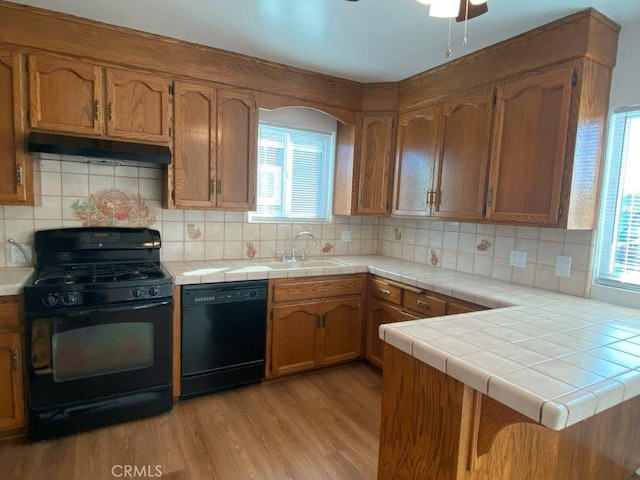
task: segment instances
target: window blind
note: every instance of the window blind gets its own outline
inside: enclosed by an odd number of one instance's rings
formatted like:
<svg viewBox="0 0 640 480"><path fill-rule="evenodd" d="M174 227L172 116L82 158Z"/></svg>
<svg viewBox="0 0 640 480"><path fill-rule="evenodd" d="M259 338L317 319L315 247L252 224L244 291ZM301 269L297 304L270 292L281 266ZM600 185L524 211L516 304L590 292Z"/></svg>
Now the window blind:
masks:
<svg viewBox="0 0 640 480"><path fill-rule="evenodd" d="M258 176L257 211L250 214L251 221L285 221L308 222L326 222L330 220L334 150L334 133L318 132L260 123L258 139Z"/></svg>
<svg viewBox="0 0 640 480"><path fill-rule="evenodd" d="M603 185L603 198L600 215L596 265L596 283L636 290L640 290L640 107L614 110L611 124Z"/></svg>

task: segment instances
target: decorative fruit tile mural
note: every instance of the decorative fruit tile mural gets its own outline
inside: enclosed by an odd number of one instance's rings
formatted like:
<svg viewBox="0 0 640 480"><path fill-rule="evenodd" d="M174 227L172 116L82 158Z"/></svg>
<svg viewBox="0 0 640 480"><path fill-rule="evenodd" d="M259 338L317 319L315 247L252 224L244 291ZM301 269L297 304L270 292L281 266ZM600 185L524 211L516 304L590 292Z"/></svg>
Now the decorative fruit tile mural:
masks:
<svg viewBox="0 0 640 480"><path fill-rule="evenodd" d="M75 200L70 206L73 212L74 217L82 221L84 226L137 226L146 227L156 223L156 216L153 210L146 205L146 199L139 194L116 189L106 189L90 195L88 200Z"/></svg>

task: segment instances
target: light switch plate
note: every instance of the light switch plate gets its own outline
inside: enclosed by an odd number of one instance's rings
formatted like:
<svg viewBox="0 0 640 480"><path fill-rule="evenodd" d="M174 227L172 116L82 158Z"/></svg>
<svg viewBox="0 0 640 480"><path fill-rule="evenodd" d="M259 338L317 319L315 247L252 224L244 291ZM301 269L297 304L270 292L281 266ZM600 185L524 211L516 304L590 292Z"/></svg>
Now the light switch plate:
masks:
<svg viewBox="0 0 640 480"><path fill-rule="evenodd" d="M15 264L24 263L29 263L20 249L16 246L12 244L11 247L11 262ZM30 256L32 256L31 246L27 245L22 245Z"/></svg>
<svg viewBox="0 0 640 480"><path fill-rule="evenodd" d="M555 271L555 275L561 277L570 278L571 262L571 256L556 256Z"/></svg>
<svg viewBox="0 0 640 480"><path fill-rule="evenodd" d="M522 268L526 268L527 252L523 251L512 250L510 256L510 265L515 267Z"/></svg>
<svg viewBox="0 0 640 480"><path fill-rule="evenodd" d="M350 242L352 239L351 231L342 231L341 234L341 240L345 242Z"/></svg>

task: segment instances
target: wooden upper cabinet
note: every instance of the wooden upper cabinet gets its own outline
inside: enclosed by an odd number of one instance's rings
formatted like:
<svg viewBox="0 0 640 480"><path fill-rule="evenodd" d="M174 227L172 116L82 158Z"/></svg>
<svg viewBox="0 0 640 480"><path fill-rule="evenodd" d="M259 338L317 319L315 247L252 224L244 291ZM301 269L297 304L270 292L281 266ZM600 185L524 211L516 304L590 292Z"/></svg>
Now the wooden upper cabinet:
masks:
<svg viewBox="0 0 640 480"><path fill-rule="evenodd" d="M0 50L0 204L6 204L29 205L33 204L33 185L31 160L24 151L24 134L25 130L24 111L24 73L23 58L20 54L5 50Z"/></svg>
<svg viewBox="0 0 640 480"><path fill-rule="evenodd" d="M463 220L482 220L487 178L492 117L493 95L492 91L481 94L453 99L442 105L442 131L438 152L439 156L436 165L436 176L432 201L432 216Z"/></svg>
<svg viewBox="0 0 640 480"><path fill-rule="evenodd" d="M31 128L38 129L87 135L101 135L103 130L102 126L104 106L102 68L94 65L59 58L31 55L29 59L29 117Z"/></svg>
<svg viewBox="0 0 640 480"><path fill-rule="evenodd" d="M173 160L167 190L173 190L172 200L166 206L191 209L218 209L244 211L256 209L257 170L257 112L253 93L219 88L207 83L176 82L174 93L174 139Z"/></svg>
<svg viewBox="0 0 640 480"><path fill-rule="evenodd" d="M392 153L395 145L394 139L396 113L363 113L361 117L360 130L360 146L358 164L358 181L356 209L356 214L386 215L390 213L390 203L391 175L393 163Z"/></svg>
<svg viewBox="0 0 640 480"><path fill-rule="evenodd" d="M218 93L217 106L217 172L216 177L217 207L233 210L256 210L257 170L257 130L258 122L255 96L250 92L226 89L220 89Z"/></svg>
<svg viewBox="0 0 640 480"><path fill-rule="evenodd" d="M395 170L393 213L403 215L430 215L430 202L434 180L434 169L438 155L439 120L437 107L429 107L404 113L399 116L397 155Z"/></svg>
<svg viewBox="0 0 640 480"><path fill-rule="evenodd" d="M208 85L182 82L176 82L174 94L174 128L175 126L173 157L173 178L175 195L174 202L175 206L181 208L215 208L215 179L216 171L215 167L216 149L216 89Z"/></svg>
<svg viewBox="0 0 640 480"><path fill-rule="evenodd" d="M106 97L107 103L106 114L107 118L106 131L107 136L151 142L168 143L170 138L169 129L169 81L163 77L141 72L106 68Z"/></svg>
<svg viewBox="0 0 640 480"><path fill-rule="evenodd" d="M29 59L29 121L32 129L75 134L134 140L144 142L168 144L170 139L169 124L169 81L162 77L143 72L108 68L62 58L31 55Z"/></svg>
<svg viewBox="0 0 640 480"><path fill-rule="evenodd" d="M491 220L530 223L553 226L559 224L559 216L570 118L573 85L576 80L573 65L564 65L553 70L530 75L498 87L496 103L486 218Z"/></svg>

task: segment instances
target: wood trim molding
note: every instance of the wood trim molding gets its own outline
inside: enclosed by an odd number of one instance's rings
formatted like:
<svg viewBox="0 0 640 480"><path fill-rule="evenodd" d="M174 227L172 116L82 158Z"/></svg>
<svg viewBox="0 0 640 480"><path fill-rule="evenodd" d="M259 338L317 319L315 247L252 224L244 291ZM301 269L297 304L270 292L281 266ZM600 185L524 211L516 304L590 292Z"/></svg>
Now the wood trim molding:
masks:
<svg viewBox="0 0 640 480"><path fill-rule="evenodd" d="M286 92L288 96L319 104L338 107L354 111L360 110L362 83L305 70L218 49L94 21L33 7L14 4L0 0L0 43L26 51L48 52L126 67L142 69L179 79L206 80L262 92Z"/></svg>
<svg viewBox="0 0 640 480"><path fill-rule="evenodd" d="M512 75L571 59L585 57L611 68L615 65L618 39L619 26L593 9L588 9L532 30L403 80L399 83L398 106L401 111L422 104L427 100L432 101L463 89L468 90L487 84L487 78L493 83Z"/></svg>

